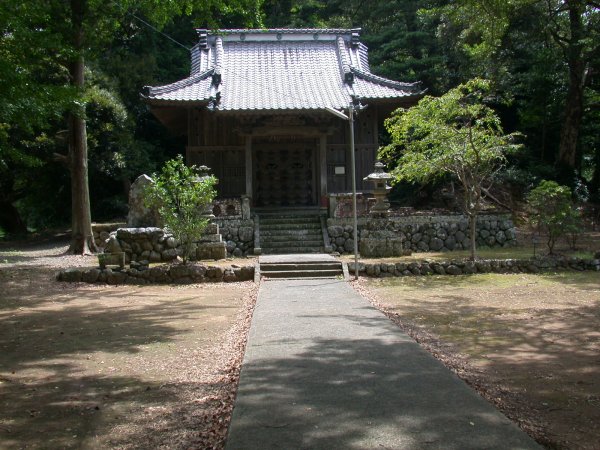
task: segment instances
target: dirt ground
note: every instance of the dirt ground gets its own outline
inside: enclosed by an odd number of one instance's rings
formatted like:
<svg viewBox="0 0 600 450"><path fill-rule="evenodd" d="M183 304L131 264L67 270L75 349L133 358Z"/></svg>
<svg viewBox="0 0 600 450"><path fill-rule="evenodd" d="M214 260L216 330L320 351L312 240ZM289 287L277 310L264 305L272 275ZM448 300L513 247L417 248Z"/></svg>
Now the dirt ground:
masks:
<svg viewBox="0 0 600 450"><path fill-rule="evenodd" d="M551 449L600 449L600 284L600 272L564 272L557 274L538 275L520 274L490 274L455 277L413 277L361 280L356 288L439 359L480 392L539 442Z"/></svg>
<svg viewBox="0 0 600 450"><path fill-rule="evenodd" d="M58 267L87 266L96 265L91 257L61 256L66 248L65 242L52 240L0 248L0 448L222 448L232 408L247 331L257 290L252 283L225 283L180 286L113 286L59 283L53 280Z"/></svg>

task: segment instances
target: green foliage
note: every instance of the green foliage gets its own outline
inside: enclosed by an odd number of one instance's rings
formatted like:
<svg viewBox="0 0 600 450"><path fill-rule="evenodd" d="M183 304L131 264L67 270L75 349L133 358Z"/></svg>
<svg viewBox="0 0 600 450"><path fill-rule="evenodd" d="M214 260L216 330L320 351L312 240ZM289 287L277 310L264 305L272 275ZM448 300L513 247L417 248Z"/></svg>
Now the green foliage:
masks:
<svg viewBox="0 0 600 450"><path fill-rule="evenodd" d="M580 212L576 209L572 201L572 191L566 186L562 186L553 181L544 180L535 188L531 191L527 197L527 201L530 212L529 220L531 224L539 230L547 235L547 243L550 254L553 254L555 244L558 238L569 235L571 236L573 247L575 242L574 237L582 230L582 221Z"/></svg>
<svg viewBox="0 0 600 450"><path fill-rule="evenodd" d="M493 109L485 104L485 100L490 94L490 84L487 80L474 79L437 98L426 96L416 106L409 109L399 109L386 122L386 126L392 138L392 144L380 149L380 157L387 163L388 167L396 167L391 171L396 181L406 181L418 183L426 183L449 174L455 177L461 183L464 193L463 209L472 221L471 246L473 259L475 255L475 240L474 227L477 214L481 209L486 190L492 184L495 174L506 163L506 154L514 152L521 146L514 143L516 134L504 134L499 118Z"/></svg>
<svg viewBox="0 0 600 450"><path fill-rule="evenodd" d="M167 162L160 173L153 175L154 183L149 185L146 194L146 203L148 207L156 208L165 225L182 245L184 249L183 260L185 264L192 252L194 242L199 240L208 223L206 215L207 208L212 202L216 195L215 185L218 180L213 176L199 177L197 166L186 166L181 155L176 158Z"/></svg>

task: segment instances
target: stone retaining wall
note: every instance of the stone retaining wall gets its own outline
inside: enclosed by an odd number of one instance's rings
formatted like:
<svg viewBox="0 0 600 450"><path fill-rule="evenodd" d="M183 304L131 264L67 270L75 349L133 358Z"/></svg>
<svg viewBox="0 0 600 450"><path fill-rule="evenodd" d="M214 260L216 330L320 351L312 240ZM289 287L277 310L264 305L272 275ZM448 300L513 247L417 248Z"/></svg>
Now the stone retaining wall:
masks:
<svg viewBox="0 0 600 450"><path fill-rule="evenodd" d="M242 219L241 216L236 218L223 218L219 217L214 220L216 224L218 224L221 235L226 244L227 254L229 256L239 257L253 254L254 246L254 221L251 219Z"/></svg>
<svg viewBox="0 0 600 450"><path fill-rule="evenodd" d="M359 273L364 276L377 277L392 277L438 275L457 275L481 273L535 273L554 270L600 271L600 259L561 258L557 259L542 258L526 259L486 260L471 261L467 260L433 261L397 262L366 263L358 262ZM354 273L354 261L348 264L350 274Z"/></svg>
<svg viewBox="0 0 600 450"><path fill-rule="evenodd" d="M417 252L463 250L469 248L469 235L470 231L467 218L462 215L450 215L446 216L409 216L378 218L358 218L359 247L363 256L398 256L398 240L402 242L402 249ZM516 229L509 216L505 215L483 215L478 218L477 225L477 245L491 247L506 247L516 245ZM351 253L353 248L353 229L351 219L327 219L328 230L333 250L342 253Z"/></svg>
<svg viewBox="0 0 600 450"><path fill-rule="evenodd" d="M108 223L96 224L92 224L93 237L95 241L96 245L99 249L103 249L106 244L106 240L110 237L110 233L115 231L119 228L126 227L126 223Z"/></svg>
<svg viewBox="0 0 600 450"><path fill-rule="evenodd" d="M60 272L57 277L58 281L73 282L104 283L112 285L127 284L143 285L148 284L166 284L170 283L181 284L212 282L233 282L254 280L254 266L234 266L228 267L194 264L187 265L160 265L153 267L140 265L127 269L72 268Z"/></svg>
<svg viewBox="0 0 600 450"><path fill-rule="evenodd" d="M163 229L154 227L145 228L120 228L110 234L106 242L105 253L125 252L126 262L135 261L144 261L151 262L172 261L183 254L183 250L178 241ZM210 224L207 228L202 239L194 244L190 260L221 259L225 258L225 246L220 237L217 225Z"/></svg>

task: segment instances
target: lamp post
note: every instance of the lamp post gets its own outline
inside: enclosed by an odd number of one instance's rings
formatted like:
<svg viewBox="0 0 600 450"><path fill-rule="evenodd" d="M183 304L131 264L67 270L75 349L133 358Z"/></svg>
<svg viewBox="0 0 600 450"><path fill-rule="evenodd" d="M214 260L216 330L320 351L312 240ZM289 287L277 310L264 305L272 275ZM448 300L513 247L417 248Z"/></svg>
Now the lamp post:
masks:
<svg viewBox="0 0 600 450"><path fill-rule="evenodd" d="M350 136L351 169L352 190L353 206L353 232L355 268L355 280L358 280L358 275L359 271L358 266L358 243L357 220L357 204L356 181L355 145L354 138L354 104L350 101L347 115L331 107L325 107L325 110L332 114L349 122Z"/></svg>

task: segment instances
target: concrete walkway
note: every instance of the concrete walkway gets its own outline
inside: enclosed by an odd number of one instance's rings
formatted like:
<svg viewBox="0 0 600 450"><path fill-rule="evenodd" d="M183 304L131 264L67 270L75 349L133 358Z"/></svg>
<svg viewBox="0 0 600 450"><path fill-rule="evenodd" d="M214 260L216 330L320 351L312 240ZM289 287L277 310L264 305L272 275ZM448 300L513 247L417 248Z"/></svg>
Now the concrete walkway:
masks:
<svg viewBox="0 0 600 450"><path fill-rule="evenodd" d="M235 449L537 449L541 448L475 392L427 353L342 280L279 280L262 282L252 324L226 449Z"/></svg>

